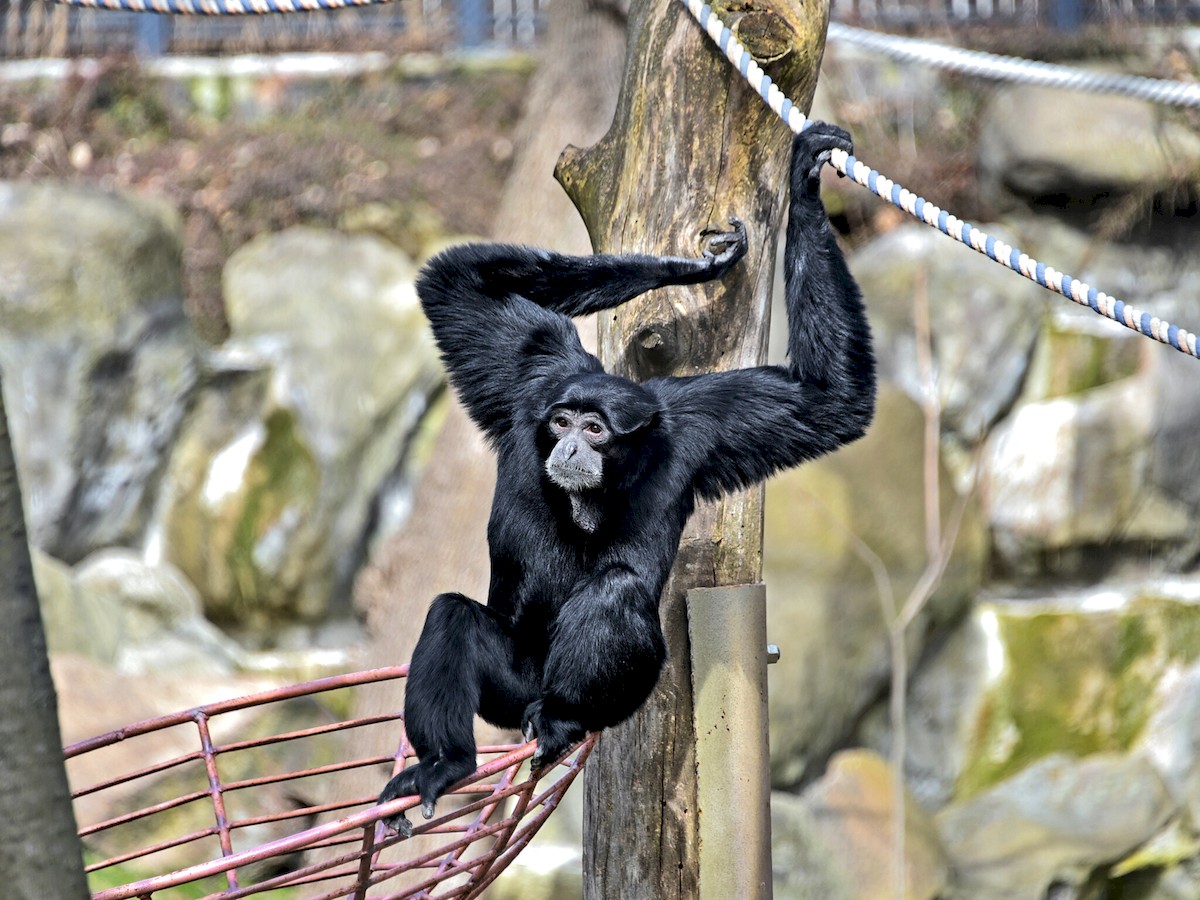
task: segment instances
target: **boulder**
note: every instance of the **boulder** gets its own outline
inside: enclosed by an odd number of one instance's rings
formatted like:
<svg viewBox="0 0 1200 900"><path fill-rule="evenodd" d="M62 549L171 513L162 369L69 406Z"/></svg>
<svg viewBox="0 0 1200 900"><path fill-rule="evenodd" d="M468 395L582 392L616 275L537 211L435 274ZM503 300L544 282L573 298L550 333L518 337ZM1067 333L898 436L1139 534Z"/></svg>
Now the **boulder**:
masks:
<svg viewBox="0 0 1200 900"><path fill-rule="evenodd" d="M49 652L81 656L130 676L166 673L195 678L219 678L243 670L250 661L238 646L203 617L201 600L195 589L176 568L165 563L149 564L130 550L113 549L94 553L73 569L35 550L34 569Z"/></svg>
<svg viewBox="0 0 1200 900"><path fill-rule="evenodd" d="M1067 889L1080 886L1097 866L1116 861L1153 836L1168 822L1175 810L1169 794L1152 766L1142 758L1101 755L1079 760L1057 754L1041 760L1014 777L969 800L951 805L936 816L937 826L956 876L949 896L955 900L1043 900L1053 886L1058 892L1054 896L1078 897Z"/></svg>
<svg viewBox="0 0 1200 900"><path fill-rule="evenodd" d="M832 759L827 773L799 797L778 793L772 795L772 838L775 897L781 900L851 900L900 896L913 900L932 900L942 897L949 880L947 862L932 820L911 795L904 794L904 891L896 892L895 854L896 778L886 761L867 750L842 751Z"/></svg>
<svg viewBox="0 0 1200 900"><path fill-rule="evenodd" d="M1087 202L1111 194L1156 188L1195 169L1200 162L1200 136L1174 112L1139 99L1023 84L996 87L983 113L978 166L984 181L1033 199L1057 194ZM1090 146L1103 148L1103 153L1082 150L1078 135L1086 135Z"/></svg>
<svg viewBox="0 0 1200 900"><path fill-rule="evenodd" d="M1154 483L1152 465L1155 436L1163 415L1148 399L1154 395L1152 380L1132 377L1069 395L1022 405L990 435L982 462L982 494L999 563L1015 573L1037 574L1048 568L1072 574L1094 575L1119 564L1121 546L1136 551L1154 542L1168 547L1188 544L1196 533L1195 515L1189 505ZM1177 468L1191 472L1190 465Z"/></svg>
<svg viewBox="0 0 1200 900"><path fill-rule="evenodd" d="M52 654L68 654L81 656L105 664L113 665L120 651L121 633L121 610L110 595L80 592L72 568L35 548L31 548L31 557L48 651Z"/></svg>
<svg viewBox="0 0 1200 900"><path fill-rule="evenodd" d="M75 574L75 590L82 601L116 609L119 638L114 664L117 671L131 676L167 671L177 675L217 677L234 673L244 666L245 655L235 643L204 618L200 596L179 570L166 563L151 565L129 551L115 549L95 553L78 565Z"/></svg>
<svg viewBox="0 0 1200 900"><path fill-rule="evenodd" d="M771 833L773 897L777 900L859 900L849 877L840 864L842 848L829 846L814 812L798 795L775 791L771 798Z"/></svg>
<svg viewBox="0 0 1200 900"><path fill-rule="evenodd" d="M1200 655L1200 584L1118 584L1035 599L997 599L979 604L956 633L932 655L910 682L907 707L906 778L922 801L934 810L966 801L1014 777L1043 760L1063 753L1082 758L1098 754L1145 756L1183 806L1200 800L1200 768L1193 750L1200 731L1187 688ZM884 753L890 747L886 712L882 707L870 714L861 734L866 743Z"/></svg>
<svg viewBox="0 0 1200 900"><path fill-rule="evenodd" d="M1193 835L1200 834L1200 662L1192 662L1185 667L1175 666L1166 672L1156 687L1158 695L1153 713L1137 747L1154 765L1174 798L1186 814L1186 821ZM1192 855L1200 856L1198 845Z"/></svg>
<svg viewBox="0 0 1200 900"><path fill-rule="evenodd" d="M1040 320L1040 333L1021 390L1006 418L990 434L982 460L984 500L994 533L996 557L1001 573L1023 576L1057 573L1092 580L1127 561L1137 564L1146 546L1174 553L1183 566L1195 553L1200 523L1200 452L1192 439L1200 420L1200 384L1194 360L1143 337L1080 306L1042 290L1049 313ZM1024 244L1074 275L1187 328L1200 321L1200 300L1192 287L1200 275L1192 254L1173 247L1103 243L1073 228L1025 215L1010 222Z"/></svg>
<svg viewBox="0 0 1200 900"><path fill-rule="evenodd" d="M764 564L768 593L768 635L783 650L780 661L769 668L772 776L775 787L792 787L812 778L887 683L890 676L888 630L874 564L883 565L888 589L901 606L926 567L924 532L911 523L923 521L923 417L912 401L896 389L883 388L876 420L865 438L832 455L774 478L767 488ZM983 574L985 536L973 502L964 514L952 557L940 584L909 631L909 654L915 657L927 641L961 613L974 595ZM941 479L942 520L947 522L959 501L944 470Z"/></svg>
<svg viewBox="0 0 1200 900"><path fill-rule="evenodd" d="M265 644L281 621L318 621L332 612L349 612L348 585L363 557L374 522L392 519L388 506L404 499L407 448L433 395L444 381L414 290L415 267L403 253L378 237L310 228L297 228L255 239L237 252L227 265L224 282L231 337L211 361L213 371L170 463L171 492L163 514L160 551L197 585L212 619L252 634Z"/></svg>
<svg viewBox="0 0 1200 900"><path fill-rule="evenodd" d="M157 483L197 380L198 347L181 302L181 227L175 212L150 199L45 181L38 184L0 183L0 362L32 543L72 564L97 548L116 544L135 545L142 541L155 500Z"/></svg>
<svg viewBox="0 0 1200 900"><path fill-rule="evenodd" d="M1200 895L1200 837L1180 819L1175 819L1169 826L1109 869L1106 873L1110 895L1137 900L1192 900Z"/></svg>
<svg viewBox="0 0 1200 900"><path fill-rule="evenodd" d="M925 395L925 379L918 361L918 339L914 324L916 302L926 301L931 322L932 359L945 432L970 446L977 444L1017 398L1031 359L1046 304L1045 291L925 225L907 224L874 238L851 255L850 264L868 305L882 374L920 403ZM1008 231L987 226L988 232L1003 237Z"/></svg>

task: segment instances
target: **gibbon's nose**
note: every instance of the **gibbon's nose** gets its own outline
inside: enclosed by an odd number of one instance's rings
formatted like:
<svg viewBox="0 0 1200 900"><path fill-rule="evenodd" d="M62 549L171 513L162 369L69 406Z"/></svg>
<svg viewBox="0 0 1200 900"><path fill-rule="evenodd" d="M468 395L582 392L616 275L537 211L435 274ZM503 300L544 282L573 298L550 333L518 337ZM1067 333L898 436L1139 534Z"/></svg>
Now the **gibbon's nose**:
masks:
<svg viewBox="0 0 1200 900"><path fill-rule="evenodd" d="M564 457L568 460L574 457L577 451L577 445L575 441L571 440L564 445Z"/></svg>

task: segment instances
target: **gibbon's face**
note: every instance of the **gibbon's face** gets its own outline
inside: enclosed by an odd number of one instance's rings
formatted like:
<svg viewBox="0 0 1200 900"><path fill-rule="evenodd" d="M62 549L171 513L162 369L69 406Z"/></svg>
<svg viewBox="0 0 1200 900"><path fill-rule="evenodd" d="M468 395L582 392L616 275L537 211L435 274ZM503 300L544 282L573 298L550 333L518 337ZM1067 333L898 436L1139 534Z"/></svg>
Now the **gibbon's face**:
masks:
<svg viewBox="0 0 1200 900"><path fill-rule="evenodd" d="M554 484L572 494L601 487L603 481L603 465L606 454L613 442L613 433L604 416L599 413L562 407L550 411L546 425L554 445L545 463L546 472Z"/></svg>

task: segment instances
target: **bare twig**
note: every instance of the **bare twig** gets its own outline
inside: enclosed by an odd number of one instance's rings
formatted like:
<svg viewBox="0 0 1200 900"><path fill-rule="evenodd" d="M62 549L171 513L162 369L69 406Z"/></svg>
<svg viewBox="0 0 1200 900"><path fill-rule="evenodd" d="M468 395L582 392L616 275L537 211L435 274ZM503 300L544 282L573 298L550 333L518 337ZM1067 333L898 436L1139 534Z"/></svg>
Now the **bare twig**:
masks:
<svg viewBox="0 0 1200 900"><path fill-rule="evenodd" d="M892 608L888 621L892 677L889 698L889 713L892 735L890 762L893 773L893 891L897 900L905 898L905 843L906 797L904 771L907 748L906 703L909 671L906 644L907 629L922 611L939 585L948 566L973 488L963 494L944 528L941 519L940 462L941 417L942 410L933 358L927 271L920 269L914 293L914 320L917 360L922 382L922 407L924 419L923 466L926 566L897 614L893 600L884 604Z"/></svg>

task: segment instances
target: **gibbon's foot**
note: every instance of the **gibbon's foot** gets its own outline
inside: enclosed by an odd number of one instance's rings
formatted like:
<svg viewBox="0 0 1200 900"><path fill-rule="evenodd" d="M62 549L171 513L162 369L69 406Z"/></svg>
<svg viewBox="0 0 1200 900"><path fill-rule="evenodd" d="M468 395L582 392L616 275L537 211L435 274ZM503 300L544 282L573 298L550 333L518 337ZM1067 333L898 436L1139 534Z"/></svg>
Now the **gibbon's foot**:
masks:
<svg viewBox="0 0 1200 900"><path fill-rule="evenodd" d="M436 801L449 787L471 774L475 767L473 758L466 756L459 758L449 758L439 755L432 755L407 768L392 778L385 786L378 799L379 804L401 797L415 795L420 797L422 814L425 819L431 819L434 814ZM384 824L406 837L412 834L412 826L404 814L400 814L384 820Z"/></svg>
<svg viewBox="0 0 1200 900"><path fill-rule="evenodd" d="M537 739L538 747L530 761L531 769L536 773L560 759L572 745L583 739L587 732L579 723L565 720L546 715L543 711L543 701L537 700L530 704L525 711L522 730L526 741Z"/></svg>
<svg viewBox="0 0 1200 900"><path fill-rule="evenodd" d="M414 768L406 769L389 780L379 797L377 803L382 804L398 798L417 794L413 778ZM384 825L406 838L411 837L412 831L412 824L407 818L406 813L402 811L393 816L382 820Z"/></svg>

